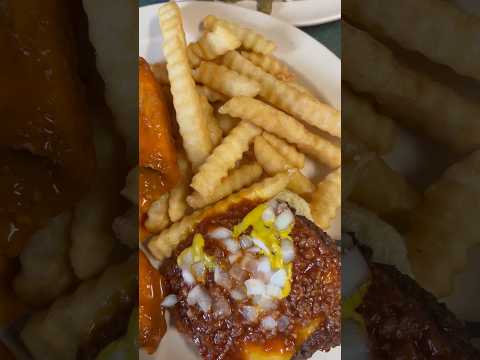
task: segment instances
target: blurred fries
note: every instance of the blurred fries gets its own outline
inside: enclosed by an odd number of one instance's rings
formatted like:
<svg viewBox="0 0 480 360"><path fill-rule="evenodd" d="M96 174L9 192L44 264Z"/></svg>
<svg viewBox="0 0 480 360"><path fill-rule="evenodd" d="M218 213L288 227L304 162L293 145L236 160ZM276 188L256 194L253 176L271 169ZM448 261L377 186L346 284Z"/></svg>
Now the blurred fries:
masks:
<svg viewBox="0 0 480 360"><path fill-rule="evenodd" d="M212 144L208 132L208 128L207 121L203 113L200 101L191 72L187 55L185 38L180 11L176 3L168 3L159 8L159 20L164 42L163 49L167 64L168 73L171 86L171 91L176 112L176 117L186 153L194 168L200 166L207 158L212 148Z"/></svg>
<svg viewBox="0 0 480 360"><path fill-rule="evenodd" d="M228 100L228 97L223 94L216 91L206 86L202 86L198 85L196 87L199 94L206 96L209 102L226 101Z"/></svg>
<svg viewBox="0 0 480 360"><path fill-rule="evenodd" d="M265 71L276 77L280 80L287 81L291 81L295 80L295 76L290 70L287 65L283 63L272 55L263 55L258 53L242 51L240 54L257 66L261 68Z"/></svg>
<svg viewBox="0 0 480 360"><path fill-rule="evenodd" d="M343 39L346 57L358 59L354 62L346 62L343 67L342 76L356 91L369 94L375 97L376 101L409 127L417 129L454 150L461 153L467 153L472 150L480 147L480 109L478 105L463 98L451 89L400 63L390 50L364 32L344 22L343 27Z"/></svg>
<svg viewBox="0 0 480 360"><path fill-rule="evenodd" d="M289 144L284 140L279 138L274 135L267 132L264 132L262 135L265 140L280 154L290 163L295 167L299 169L303 169L305 162L305 155L301 153L293 146Z"/></svg>
<svg viewBox="0 0 480 360"><path fill-rule="evenodd" d="M234 168L237 161L242 158L243 153L247 151L250 143L254 137L260 134L261 130L256 126L248 122L241 122L225 137L220 145L214 149L212 153L193 178L191 186L203 196L207 196L214 192L216 187L227 174L229 170Z"/></svg>
<svg viewBox="0 0 480 360"><path fill-rule="evenodd" d="M276 47L275 43L267 39L261 35L250 29L242 27L236 23L216 18L215 16L209 14L203 21L203 25L206 30L212 31L216 26L221 25L229 29L241 42L243 48L254 51L254 52L264 54L269 54L274 51Z"/></svg>
<svg viewBox="0 0 480 360"><path fill-rule="evenodd" d="M202 62L198 68L193 71L193 75L196 81L201 83L229 97L244 96L254 97L259 94L260 88L257 82L235 72L222 65L218 65L211 62Z"/></svg>
<svg viewBox="0 0 480 360"><path fill-rule="evenodd" d="M321 102L289 85L289 84L281 81L258 67L235 51L231 51L223 56L223 64L231 69L256 81L260 84L260 91L259 95L271 104L303 121L335 136L339 137L341 134L341 119L340 112L328 105Z"/></svg>
<svg viewBox="0 0 480 360"><path fill-rule="evenodd" d="M348 18L380 36L388 38L405 48L421 53L434 61L449 66L460 74L480 80L480 69L478 65L478 59L480 55L480 43L476 34L480 33L480 19L470 15L459 8L457 4L446 1L428 0L417 1L413 0L397 0L389 2L387 7L382 0L345 0L342 5L342 10ZM453 37L452 31L456 31Z"/></svg>
<svg viewBox="0 0 480 360"><path fill-rule="evenodd" d="M355 136L362 141L372 150L380 154L384 154L388 152L392 149L394 143L396 132L396 127L391 119L376 112L372 104L353 93L347 86L342 86L342 100L345 105L343 108L343 118L342 116L343 126Z"/></svg>
<svg viewBox="0 0 480 360"><path fill-rule="evenodd" d="M183 155L179 155L177 158L178 165L182 174L182 178L178 184L171 190L169 198L168 212L170 220L173 222L180 220L185 214L188 206L187 205L186 198L188 194L189 188L189 184L191 177L190 165L187 160Z"/></svg>
<svg viewBox="0 0 480 360"><path fill-rule="evenodd" d="M312 200L310 204L312 212L312 215L317 225L321 228L325 230L329 228L331 222L334 218L341 204L341 169L340 167L326 176L323 180L319 182L315 191L312 196Z"/></svg>
<svg viewBox="0 0 480 360"><path fill-rule="evenodd" d="M233 117L239 117L245 120L249 121L265 130L282 138L289 142L297 145L299 149L312 156L321 162L332 168L340 167L341 157L341 151L336 145L325 139L308 131L301 123L284 113L258 100L245 97L237 97L230 100L219 109L220 113L228 114Z"/></svg>
<svg viewBox="0 0 480 360"><path fill-rule="evenodd" d="M221 183L216 187L215 192L210 195L205 197L196 192L189 196L187 199L188 204L193 208L201 208L213 203L226 197L234 192L239 190L245 186L247 186L259 179L262 174L262 167L255 163L251 164L247 164L231 171L231 172L226 178L222 179Z"/></svg>

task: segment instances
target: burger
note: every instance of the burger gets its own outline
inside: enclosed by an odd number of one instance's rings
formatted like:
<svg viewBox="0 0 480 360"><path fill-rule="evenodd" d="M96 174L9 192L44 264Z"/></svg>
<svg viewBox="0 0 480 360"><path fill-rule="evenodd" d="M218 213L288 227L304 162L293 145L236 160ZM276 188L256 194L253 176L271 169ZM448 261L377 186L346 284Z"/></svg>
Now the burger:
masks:
<svg viewBox="0 0 480 360"><path fill-rule="evenodd" d="M327 351L340 344L340 254L336 244L327 234L312 222L308 203L291 192L283 192L274 198L255 201L244 200L226 207L224 211L211 215L200 222L192 231L189 237L177 247L172 256L161 264L160 271L165 277L165 297L161 306L169 311L178 330L197 345L203 359L307 359L318 350Z"/></svg>

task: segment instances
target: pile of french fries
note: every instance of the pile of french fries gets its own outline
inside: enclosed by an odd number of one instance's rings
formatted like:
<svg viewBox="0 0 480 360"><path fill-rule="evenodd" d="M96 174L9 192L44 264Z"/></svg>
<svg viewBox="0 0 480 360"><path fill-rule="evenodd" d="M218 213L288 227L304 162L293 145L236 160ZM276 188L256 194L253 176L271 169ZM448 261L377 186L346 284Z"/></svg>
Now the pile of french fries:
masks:
<svg viewBox="0 0 480 360"><path fill-rule="evenodd" d="M478 35L480 31L480 18L464 11L453 2L433 0L393 0L386 2L379 0L344 0L341 5L344 16L342 28L343 51L342 84L344 133L342 142L344 179L348 180L342 196L372 211L401 230L405 236L414 275L423 287L442 297L452 293L454 275L465 268L468 248L480 242L480 237L473 230L477 225L471 214L477 214L480 197L478 176L480 167L480 105L456 92L454 83L461 83L466 75L474 80L480 80L478 61L480 50ZM449 157L442 162L444 175L427 184L427 189L417 188L386 164L382 157L393 150L399 127L404 127L420 138L425 137ZM441 69L449 73L448 78L432 70ZM426 155L432 159L444 156L431 152ZM451 160L464 158L451 166ZM420 172L426 171L417 164Z"/></svg>
<svg viewBox="0 0 480 360"><path fill-rule="evenodd" d="M179 7L173 2L159 8L159 21L164 41L163 48L166 62L151 65L156 78L171 94L185 156L178 158L184 179L173 190L156 201L149 210L145 226L153 235L148 242L149 251L159 260L169 256L177 245L186 238L195 225L214 211L224 210L230 204L247 199L258 200L271 198L286 188L310 201L315 221L324 229L328 229L340 206L341 198L340 169L342 152L337 144L341 135L340 112L316 98L299 83L289 67L273 55L276 44L255 31L233 22L210 15L203 19L203 33L197 41L187 45ZM316 184L302 173L307 157L332 170L327 176Z"/></svg>

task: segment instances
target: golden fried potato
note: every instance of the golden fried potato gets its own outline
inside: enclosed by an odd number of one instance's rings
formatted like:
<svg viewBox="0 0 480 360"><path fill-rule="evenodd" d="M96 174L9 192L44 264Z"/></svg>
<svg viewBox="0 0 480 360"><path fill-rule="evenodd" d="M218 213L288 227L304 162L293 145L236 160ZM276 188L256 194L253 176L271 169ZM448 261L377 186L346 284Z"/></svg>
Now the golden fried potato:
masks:
<svg viewBox="0 0 480 360"><path fill-rule="evenodd" d="M305 154L301 153L293 146L289 144L285 141L270 133L264 132L262 135L268 143L290 163L295 167L299 169L303 169L305 162Z"/></svg>
<svg viewBox="0 0 480 360"><path fill-rule="evenodd" d="M238 117L251 122L267 131L280 137L286 140L290 143L295 144L303 151L323 163L332 168L340 167L341 157L341 152L339 148L329 141L309 131L298 121L284 113L258 100L246 97L235 97L230 100L219 109L220 113L227 114L233 117Z"/></svg>
<svg viewBox="0 0 480 360"><path fill-rule="evenodd" d="M282 82L255 65L235 51L230 51L224 56L222 61L224 65L237 72L253 80L257 81L260 85L260 96L272 105L321 130L327 132L336 137L340 137L341 133L341 113L329 105L323 103L289 85L289 83Z"/></svg>
<svg viewBox="0 0 480 360"><path fill-rule="evenodd" d="M276 48L275 43L265 38L260 34L251 29L242 27L235 23L230 21L219 19L212 15L210 15L203 19L203 25L205 29L212 31L215 26L221 25L225 27L231 31L241 42L242 47L249 50L253 51L257 53L265 54L269 54L273 52Z"/></svg>
<svg viewBox="0 0 480 360"><path fill-rule="evenodd" d="M189 51L193 51L193 53L202 59L210 61L224 54L228 51L236 49L241 46L242 43L228 27L221 23L215 23L209 30L202 35L198 41L189 45Z"/></svg>
<svg viewBox="0 0 480 360"><path fill-rule="evenodd" d="M201 105L205 116L207 120L207 124L211 141L213 146L215 147L221 142L223 133L218 123L218 121L213 114L214 110L208 101L207 97L199 93Z"/></svg>
<svg viewBox="0 0 480 360"><path fill-rule="evenodd" d="M334 219L341 204L341 168L338 168L329 174L319 182L312 196L312 199L310 205L312 210L312 214L316 224L321 228L325 230L329 228L332 220Z"/></svg>
<svg viewBox="0 0 480 360"><path fill-rule="evenodd" d="M177 159L182 175L182 180L170 191L168 210L169 217L172 222L175 222L179 220L184 216L188 206L186 200L189 190L189 186L191 179L191 172L190 165L187 160L185 156L179 155Z"/></svg>
<svg viewBox="0 0 480 360"><path fill-rule="evenodd" d="M253 138L261 133L261 130L256 126L248 122L244 121L236 127L225 137L220 145L216 147L212 153L193 178L191 186L199 193L203 196L208 196L214 192L216 187L227 174L229 170L233 169L237 161L241 159L244 152L248 150L249 145Z"/></svg>
<svg viewBox="0 0 480 360"><path fill-rule="evenodd" d="M478 224L478 215L480 211L480 151L476 151L463 160L451 166L436 183L430 186L425 193L425 200L415 212L411 230L407 237L408 251L414 274L419 283L439 297L444 297L452 293L454 276L465 268L467 261L467 252L473 246L480 243Z"/></svg>
<svg viewBox="0 0 480 360"><path fill-rule="evenodd" d="M180 11L176 3L168 3L161 6L159 10L159 16L160 26L164 40L163 49L166 60L169 77L179 130L183 140L183 144L188 157L194 168L199 167L206 159L210 153L212 148L212 144L209 135L207 121L203 113L200 101L191 72L187 55L185 36Z"/></svg>
<svg viewBox="0 0 480 360"><path fill-rule="evenodd" d="M144 223L145 228L151 233L157 233L164 229L170 224L170 220L168 215L169 199L169 193L165 193L158 199L152 203L147 213L147 217Z"/></svg>
<svg viewBox="0 0 480 360"><path fill-rule="evenodd" d="M228 100L227 96L212 89L206 86L202 86L198 85L196 87L199 94L206 96L209 102L211 103L219 101L223 102Z"/></svg>
<svg viewBox="0 0 480 360"><path fill-rule="evenodd" d="M276 77L280 80L285 81L291 81L295 80L295 76L290 70L287 65L283 63L272 55L265 55L253 52L241 51L241 55L251 61L252 63L261 68L265 71Z"/></svg>
<svg viewBox="0 0 480 360"><path fill-rule="evenodd" d="M213 89L214 90L226 95L227 97L244 96L254 97L259 94L260 88L257 82L235 72L222 65L218 65L211 62L202 62L198 68L193 71L193 75L196 81L201 83Z"/></svg>

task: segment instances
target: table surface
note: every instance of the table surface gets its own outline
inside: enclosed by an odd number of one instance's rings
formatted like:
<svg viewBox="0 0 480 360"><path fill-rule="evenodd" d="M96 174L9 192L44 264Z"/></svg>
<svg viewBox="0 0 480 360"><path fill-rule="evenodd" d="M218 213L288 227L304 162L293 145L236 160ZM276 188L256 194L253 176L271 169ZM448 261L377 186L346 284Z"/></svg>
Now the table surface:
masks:
<svg viewBox="0 0 480 360"><path fill-rule="evenodd" d="M340 21L337 21L329 23L320 25L305 27L301 29L316 39L329 49L335 54L339 57L341 57L341 26ZM140 7L141 6L149 5L162 2L167 2L164 0L139 0Z"/></svg>

